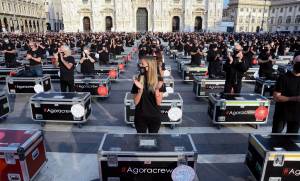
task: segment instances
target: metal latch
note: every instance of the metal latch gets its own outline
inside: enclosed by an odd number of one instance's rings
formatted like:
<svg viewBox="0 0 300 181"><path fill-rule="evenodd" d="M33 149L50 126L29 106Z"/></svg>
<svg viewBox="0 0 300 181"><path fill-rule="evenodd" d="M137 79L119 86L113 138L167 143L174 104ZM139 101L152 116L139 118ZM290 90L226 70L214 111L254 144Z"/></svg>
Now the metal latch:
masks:
<svg viewBox="0 0 300 181"><path fill-rule="evenodd" d="M4 109L9 108L9 104L8 103L4 103L6 104L3 104L3 107Z"/></svg>
<svg viewBox="0 0 300 181"><path fill-rule="evenodd" d="M130 109L135 109L135 105L134 102L130 102Z"/></svg>
<svg viewBox="0 0 300 181"><path fill-rule="evenodd" d="M224 101L220 101L220 109L222 110L226 110L226 102Z"/></svg>
<svg viewBox="0 0 300 181"><path fill-rule="evenodd" d="M20 174L10 173L8 175L8 181L21 181L21 177Z"/></svg>
<svg viewBox="0 0 300 181"><path fill-rule="evenodd" d="M178 166L183 165L187 165L188 160L186 155L182 154L178 155L177 167Z"/></svg>
<svg viewBox="0 0 300 181"><path fill-rule="evenodd" d="M108 167L118 167L118 156L115 154L110 154L112 155L107 155L107 163Z"/></svg>
<svg viewBox="0 0 300 181"><path fill-rule="evenodd" d="M203 80L201 83L201 87L204 88L205 88L205 82Z"/></svg>
<svg viewBox="0 0 300 181"><path fill-rule="evenodd" d="M280 177L271 177L270 176L269 181L282 181L282 178Z"/></svg>
<svg viewBox="0 0 300 181"><path fill-rule="evenodd" d="M38 103L34 103L34 107L36 108L40 108L42 106Z"/></svg>
<svg viewBox="0 0 300 181"><path fill-rule="evenodd" d="M273 166L276 167L283 167L284 163L284 155L275 155L274 157Z"/></svg>
<svg viewBox="0 0 300 181"><path fill-rule="evenodd" d="M4 153L5 160L6 164L12 165L16 164L16 161L14 157L14 153Z"/></svg>
<svg viewBox="0 0 300 181"><path fill-rule="evenodd" d="M109 177L108 176L107 181L120 181L120 177Z"/></svg>

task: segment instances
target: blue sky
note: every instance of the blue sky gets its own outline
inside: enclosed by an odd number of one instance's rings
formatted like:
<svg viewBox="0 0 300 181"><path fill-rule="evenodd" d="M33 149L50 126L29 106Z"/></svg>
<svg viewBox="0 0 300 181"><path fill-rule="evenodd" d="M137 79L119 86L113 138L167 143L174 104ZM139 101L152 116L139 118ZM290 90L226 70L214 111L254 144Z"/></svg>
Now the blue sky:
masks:
<svg viewBox="0 0 300 181"><path fill-rule="evenodd" d="M227 6L227 5L229 1L230 0L224 0L224 7Z"/></svg>

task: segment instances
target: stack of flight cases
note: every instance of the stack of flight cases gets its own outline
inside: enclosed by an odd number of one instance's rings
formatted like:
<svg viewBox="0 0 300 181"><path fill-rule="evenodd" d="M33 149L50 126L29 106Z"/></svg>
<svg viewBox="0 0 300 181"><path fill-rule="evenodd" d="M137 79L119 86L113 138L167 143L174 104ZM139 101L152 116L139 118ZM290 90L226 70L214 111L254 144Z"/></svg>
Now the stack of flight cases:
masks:
<svg viewBox="0 0 300 181"><path fill-rule="evenodd" d="M119 77L120 71L118 65L102 65L100 66L95 66L95 73L99 75L108 75L111 81L112 80L117 80Z"/></svg>
<svg viewBox="0 0 300 181"><path fill-rule="evenodd" d="M44 75L41 77L23 77L19 76L19 77L8 76L6 79L6 81L7 89L10 94L16 94L21 93L19 94L28 93L35 93L34 87L39 84L40 85L44 88L43 89L45 92L51 90L52 86L51 85L51 79L49 75Z"/></svg>
<svg viewBox="0 0 300 181"><path fill-rule="evenodd" d="M218 129L220 129L221 125L230 124L249 124L254 125L257 129L259 124L265 124L267 123L270 107L270 101L265 97L258 94L219 94L211 93L209 96L208 110L208 114L213 123L216 124Z"/></svg>
<svg viewBox="0 0 300 181"><path fill-rule="evenodd" d="M263 78L258 78L257 77L255 86L254 91L255 93L259 94L268 98L272 98L273 96L273 92L275 88L276 82L276 80L267 80Z"/></svg>
<svg viewBox="0 0 300 181"><path fill-rule="evenodd" d="M206 66L201 67L201 66L185 65L183 67L182 73L182 77L184 81L192 81L194 80L194 76L198 76L207 77L208 75L208 67Z"/></svg>
<svg viewBox="0 0 300 181"><path fill-rule="evenodd" d="M255 67L251 67L246 71L242 80L244 82L255 82L255 78L254 76L256 72L257 74L259 70L259 66L253 66Z"/></svg>
<svg viewBox="0 0 300 181"><path fill-rule="evenodd" d="M8 97L6 93L2 91L1 93L0 91L0 119L5 119L9 113L10 111L10 107Z"/></svg>
<svg viewBox="0 0 300 181"><path fill-rule="evenodd" d="M248 152L247 153L245 162L251 173L257 181L300 181L300 134L273 134L267 135L251 134L249 138Z"/></svg>
<svg viewBox="0 0 300 181"><path fill-rule="evenodd" d="M43 92L35 95L31 97L30 101L32 117L34 121L40 122L41 126L44 126L46 122L72 123L77 123L80 128L86 122L91 113L91 97L90 93L84 92L85 93L77 92L73 93L53 92ZM72 113L72 107L75 105L80 105L84 110L84 115L81 117L75 117Z"/></svg>
<svg viewBox="0 0 300 181"><path fill-rule="evenodd" d="M101 142L98 153L99 173L100 181L156 181L172 181L171 175L173 170L180 165L187 165L196 170L197 156L197 151L193 141L190 135L156 134L105 134Z"/></svg>
<svg viewBox="0 0 300 181"><path fill-rule="evenodd" d="M0 166L0 181L32 181L37 176L40 171L45 165L47 161L45 148L44 139L42 132L37 130L16 130L0 129Z"/></svg>
<svg viewBox="0 0 300 181"><path fill-rule="evenodd" d="M193 92L195 93L196 97L208 97L210 93L220 93L223 91L224 91L225 84L225 80L219 79L212 79L199 76L195 76L194 78L193 87Z"/></svg>
<svg viewBox="0 0 300 181"><path fill-rule="evenodd" d="M23 71L24 71L24 66L16 67L17 68L13 68L1 67L0 65L0 82L4 82L5 84L6 78L6 77L10 75L11 74L16 74L16 75Z"/></svg>
<svg viewBox="0 0 300 181"><path fill-rule="evenodd" d="M171 121L168 116L168 111L173 107L177 107L181 109L182 111L183 107L183 100L180 94L178 93L169 93L167 97L163 97L160 107L162 115L161 122L161 124L168 125L173 129L176 126L174 125L181 124L182 122L182 118L176 121ZM124 102L125 108L124 106L125 119L125 123L134 126L135 106L133 98L133 95L129 92L127 92L125 96Z"/></svg>
<svg viewBox="0 0 300 181"><path fill-rule="evenodd" d="M109 78L108 75L102 74L103 75L99 75L95 74L97 75L75 75L74 80L74 85L76 92L90 92L90 94L94 97L108 97L110 93L111 87L111 83ZM107 90L107 94L104 95L100 94L99 93L99 89L105 89Z"/></svg>

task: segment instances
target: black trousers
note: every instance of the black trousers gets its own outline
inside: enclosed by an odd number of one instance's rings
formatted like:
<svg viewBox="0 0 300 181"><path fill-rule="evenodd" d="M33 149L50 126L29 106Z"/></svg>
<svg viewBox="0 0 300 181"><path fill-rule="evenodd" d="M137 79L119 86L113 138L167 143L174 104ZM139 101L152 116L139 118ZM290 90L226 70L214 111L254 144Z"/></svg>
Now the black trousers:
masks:
<svg viewBox="0 0 300 181"><path fill-rule="evenodd" d="M74 80L65 80L62 79L60 80L61 92L74 92L75 91L74 84ZM68 91L67 90L68 88Z"/></svg>
<svg viewBox="0 0 300 181"><path fill-rule="evenodd" d="M272 133L282 133L283 129L284 129L285 125L287 125L287 129L286 133L298 133L299 131L299 126L300 126L299 122L295 121L288 121L288 122L282 119L273 119Z"/></svg>
<svg viewBox="0 0 300 181"><path fill-rule="evenodd" d="M158 132L160 128L161 122L160 117L155 117L137 116L136 114L134 122L137 133L147 133L147 129L149 133L158 133Z"/></svg>
<svg viewBox="0 0 300 181"><path fill-rule="evenodd" d="M231 84L226 81L225 84L224 93L232 93L232 92L232 88L234 92L233 93L240 93L241 91L242 85L242 81L240 81L236 84Z"/></svg>

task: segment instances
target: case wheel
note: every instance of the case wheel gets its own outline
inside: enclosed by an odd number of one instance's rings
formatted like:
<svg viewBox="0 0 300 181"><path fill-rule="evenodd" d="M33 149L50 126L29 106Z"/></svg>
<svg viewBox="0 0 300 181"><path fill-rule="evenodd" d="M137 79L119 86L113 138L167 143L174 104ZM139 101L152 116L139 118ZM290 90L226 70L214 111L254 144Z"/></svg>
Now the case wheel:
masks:
<svg viewBox="0 0 300 181"><path fill-rule="evenodd" d="M216 127L219 131L220 130L222 126L219 124L217 124Z"/></svg>
<svg viewBox="0 0 300 181"><path fill-rule="evenodd" d="M78 128L82 128L83 127L83 123L79 123L77 124Z"/></svg>
<svg viewBox="0 0 300 181"><path fill-rule="evenodd" d="M133 128L135 128L135 124L131 124L129 125Z"/></svg>
<svg viewBox="0 0 300 181"><path fill-rule="evenodd" d="M171 124L170 127L170 129L173 129L177 126L175 124Z"/></svg>
<svg viewBox="0 0 300 181"><path fill-rule="evenodd" d="M46 123L44 122L40 122L40 126L43 127L45 127Z"/></svg>
<svg viewBox="0 0 300 181"><path fill-rule="evenodd" d="M4 120L3 121L7 119L8 116L2 116L4 117L0 118L0 120Z"/></svg>

